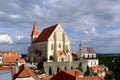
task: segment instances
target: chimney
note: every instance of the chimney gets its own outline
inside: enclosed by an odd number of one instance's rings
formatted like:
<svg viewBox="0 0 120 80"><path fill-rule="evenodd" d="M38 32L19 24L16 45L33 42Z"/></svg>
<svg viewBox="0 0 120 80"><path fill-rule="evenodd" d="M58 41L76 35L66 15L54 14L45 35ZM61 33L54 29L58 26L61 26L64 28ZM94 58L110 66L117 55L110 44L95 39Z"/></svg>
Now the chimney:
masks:
<svg viewBox="0 0 120 80"><path fill-rule="evenodd" d="M76 79L80 76L80 72L77 70L76 69L75 74Z"/></svg>

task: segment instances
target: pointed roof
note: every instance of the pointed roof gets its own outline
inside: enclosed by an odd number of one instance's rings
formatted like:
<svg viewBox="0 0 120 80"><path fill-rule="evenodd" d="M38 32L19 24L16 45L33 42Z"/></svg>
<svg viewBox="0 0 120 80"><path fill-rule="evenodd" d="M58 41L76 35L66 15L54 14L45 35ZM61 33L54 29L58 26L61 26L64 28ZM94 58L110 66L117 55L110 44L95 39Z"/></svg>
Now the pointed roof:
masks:
<svg viewBox="0 0 120 80"><path fill-rule="evenodd" d="M22 64L19 68L18 74L17 72L14 76L14 79L19 78L30 77L30 76L34 78L35 80L39 80L38 76L28 67L24 64Z"/></svg>
<svg viewBox="0 0 120 80"><path fill-rule="evenodd" d="M47 41L50 36L57 26L59 24L56 24L54 25L44 29L35 41L36 42L40 42Z"/></svg>
<svg viewBox="0 0 120 80"><path fill-rule="evenodd" d="M68 56L67 55L64 51L57 51L57 56L61 56L63 54L64 56Z"/></svg>
<svg viewBox="0 0 120 80"><path fill-rule="evenodd" d="M38 35L38 29L37 31L36 21L34 21L34 23L32 33L31 35Z"/></svg>

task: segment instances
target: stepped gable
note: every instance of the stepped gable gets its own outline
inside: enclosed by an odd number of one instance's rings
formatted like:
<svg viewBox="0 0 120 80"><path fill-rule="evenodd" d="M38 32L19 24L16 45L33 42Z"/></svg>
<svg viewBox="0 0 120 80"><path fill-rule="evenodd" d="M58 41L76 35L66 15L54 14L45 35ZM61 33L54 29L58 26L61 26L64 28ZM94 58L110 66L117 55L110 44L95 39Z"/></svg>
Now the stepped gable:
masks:
<svg viewBox="0 0 120 80"><path fill-rule="evenodd" d="M35 41L35 43L40 42L47 41L50 36L57 26L59 24L56 24L54 25L44 29Z"/></svg>

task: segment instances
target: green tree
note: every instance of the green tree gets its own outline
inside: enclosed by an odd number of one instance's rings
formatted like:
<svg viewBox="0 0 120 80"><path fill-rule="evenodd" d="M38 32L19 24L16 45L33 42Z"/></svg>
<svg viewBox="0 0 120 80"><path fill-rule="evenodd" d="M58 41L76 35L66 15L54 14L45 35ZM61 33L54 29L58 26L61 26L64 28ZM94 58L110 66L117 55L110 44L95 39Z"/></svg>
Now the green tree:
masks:
<svg viewBox="0 0 120 80"><path fill-rule="evenodd" d="M2 67L2 64L0 64L0 67Z"/></svg>
<svg viewBox="0 0 120 80"><path fill-rule="evenodd" d="M84 74L84 76L86 76L90 75L90 71L88 66L87 65L87 70Z"/></svg>
<svg viewBox="0 0 120 80"><path fill-rule="evenodd" d="M111 72L110 72L106 74L105 79L106 80L114 80L114 78L115 78L113 73Z"/></svg>
<svg viewBox="0 0 120 80"><path fill-rule="evenodd" d="M114 67L113 74L115 74L115 80L120 80L120 56L117 56L114 61L115 63Z"/></svg>
<svg viewBox="0 0 120 80"><path fill-rule="evenodd" d="M45 55L43 58L43 61L47 61L47 57Z"/></svg>
<svg viewBox="0 0 120 80"><path fill-rule="evenodd" d="M51 55L49 59L49 60L53 60L54 59L52 55Z"/></svg>
<svg viewBox="0 0 120 80"><path fill-rule="evenodd" d="M79 63L79 65L76 69L80 70L82 72L83 71L82 64L83 63Z"/></svg>

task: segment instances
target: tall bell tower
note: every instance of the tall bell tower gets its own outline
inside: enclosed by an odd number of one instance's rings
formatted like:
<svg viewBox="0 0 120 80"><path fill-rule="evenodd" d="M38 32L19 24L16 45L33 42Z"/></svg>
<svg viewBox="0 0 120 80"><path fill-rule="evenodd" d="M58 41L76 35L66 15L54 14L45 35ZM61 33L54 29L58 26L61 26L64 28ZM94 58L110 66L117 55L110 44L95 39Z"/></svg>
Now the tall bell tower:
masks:
<svg viewBox="0 0 120 80"><path fill-rule="evenodd" d="M35 20L34 22L33 29L31 35L31 43L34 43L38 36L38 32Z"/></svg>

